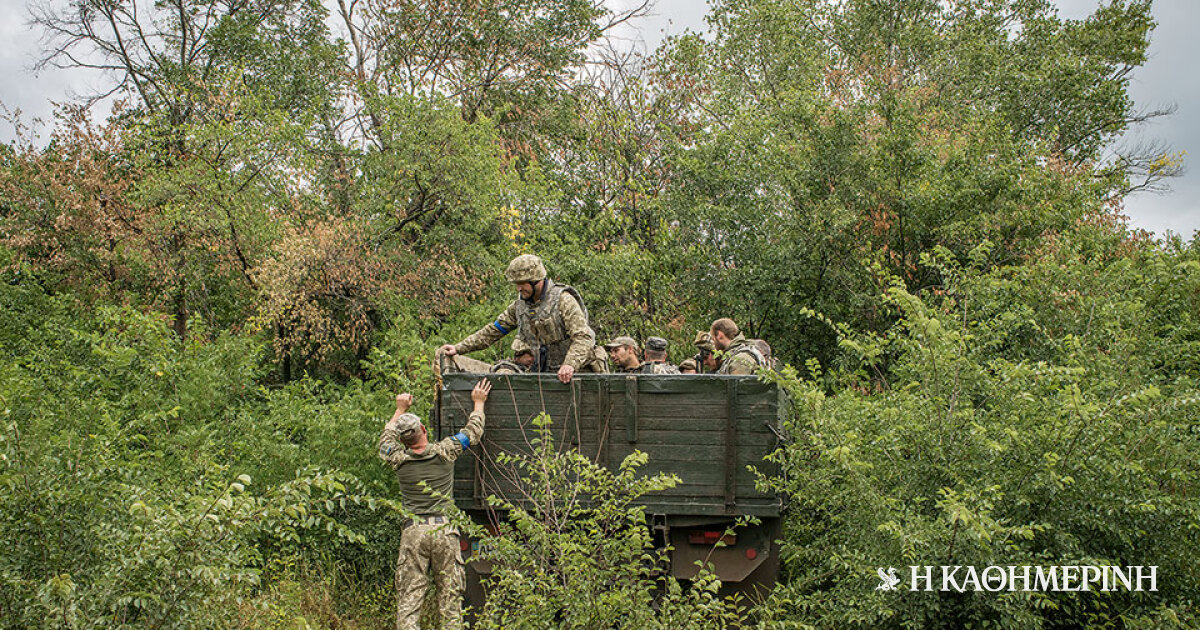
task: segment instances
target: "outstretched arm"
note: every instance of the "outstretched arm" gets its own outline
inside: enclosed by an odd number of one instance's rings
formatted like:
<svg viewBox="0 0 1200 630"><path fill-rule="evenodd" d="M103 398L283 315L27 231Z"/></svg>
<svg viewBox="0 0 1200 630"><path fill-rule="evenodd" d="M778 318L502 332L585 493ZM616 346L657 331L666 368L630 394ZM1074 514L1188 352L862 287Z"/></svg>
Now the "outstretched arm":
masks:
<svg viewBox="0 0 1200 630"><path fill-rule="evenodd" d="M489 347L509 333L515 331L517 327L517 319L514 305L510 305L504 312L500 314L494 322L487 324L457 344L445 344L440 349L442 353L448 356L454 356L460 354L465 354Z"/></svg>
<svg viewBox="0 0 1200 630"><path fill-rule="evenodd" d="M473 389L471 395L474 406L473 410L466 425L459 433L454 436L462 446L462 451L470 446L479 442L484 431L485 419L484 406L492 387L490 382L486 379L481 379Z"/></svg>
<svg viewBox="0 0 1200 630"><path fill-rule="evenodd" d="M396 411L387 426L393 426L398 422L399 418L402 414L406 413L413 403L413 394L405 392L397 395L396 400Z"/></svg>

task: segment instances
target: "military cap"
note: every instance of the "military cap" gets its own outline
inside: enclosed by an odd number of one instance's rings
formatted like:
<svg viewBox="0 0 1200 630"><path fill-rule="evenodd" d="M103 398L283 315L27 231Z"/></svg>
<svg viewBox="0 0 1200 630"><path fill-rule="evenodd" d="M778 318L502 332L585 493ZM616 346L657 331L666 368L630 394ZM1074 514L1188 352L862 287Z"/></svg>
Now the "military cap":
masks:
<svg viewBox="0 0 1200 630"><path fill-rule="evenodd" d="M710 352L715 352L715 347L712 342L710 334L708 331L698 331L695 338L694 345L701 350L706 350Z"/></svg>
<svg viewBox="0 0 1200 630"><path fill-rule="evenodd" d="M509 264L505 273L509 282L516 283L535 283L546 278L547 273L542 261L538 256L531 254L523 254L513 259Z"/></svg>
<svg viewBox="0 0 1200 630"><path fill-rule="evenodd" d="M532 350L527 343L518 336L512 341L511 347L515 357L525 353L532 353Z"/></svg>
<svg viewBox="0 0 1200 630"><path fill-rule="evenodd" d="M420 429L422 425L420 419L416 414L410 413L403 413L396 421L395 427L401 437L405 437L409 434Z"/></svg>
<svg viewBox="0 0 1200 630"><path fill-rule="evenodd" d="M611 349L622 346L632 346L635 350L639 348L638 343L632 337L626 336L619 336L604 345L605 349Z"/></svg>
<svg viewBox="0 0 1200 630"><path fill-rule="evenodd" d="M680 371L691 369L690 370L698 372L699 371L699 367L695 359L689 358L681 362L678 366Z"/></svg>
<svg viewBox="0 0 1200 630"><path fill-rule="evenodd" d="M646 339L645 346L646 350L658 352L666 352L669 343L663 338L655 336L651 336Z"/></svg>

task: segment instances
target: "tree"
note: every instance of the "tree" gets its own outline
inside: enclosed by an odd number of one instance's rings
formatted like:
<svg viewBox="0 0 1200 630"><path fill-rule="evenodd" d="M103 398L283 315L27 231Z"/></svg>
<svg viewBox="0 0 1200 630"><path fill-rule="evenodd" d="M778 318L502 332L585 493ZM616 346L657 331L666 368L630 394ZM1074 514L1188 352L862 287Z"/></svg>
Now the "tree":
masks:
<svg viewBox="0 0 1200 630"><path fill-rule="evenodd" d="M289 110L304 109L316 103L329 105L332 72L337 66L337 52L329 41L321 3L310 0L255 2L247 0L170 0L149 5L132 0L103 1L97 0L48 1L31 7L33 25L43 30L50 45L38 66L87 68L114 75L111 89L86 97L89 104L114 94L133 96L137 110L164 115L167 125L181 125L206 112L209 83L226 73L245 71L245 82L259 85L276 95L278 104Z"/></svg>
<svg viewBox="0 0 1200 630"><path fill-rule="evenodd" d="M953 626L1070 627L1116 624L1131 627L1191 627L1197 620L1191 596L1200 580L1194 557L1199 514L1191 497L1200 478L1194 457L1197 390L1195 317L1182 314L1196 306L1196 247L1159 250L1108 225L1094 224L1048 241L1037 262L980 270L988 245L983 244L969 267L959 267L947 250L925 262L942 268L943 286L914 296L897 278L887 290L886 303L900 312L896 325L880 336L841 329L840 342L858 358L853 366L824 377L814 363L809 379L781 379L797 403L790 429L797 442L774 456L789 471L774 484L795 499L786 532L789 579L762 608L765 628L788 627L799 617L816 626L861 627ZM1110 592L1099 598L1079 593L1010 593L1003 597L974 597L952 592L891 594L874 592L876 566L1081 565L1157 565L1159 574L1177 576L1153 593ZM828 381L835 381L834 396L824 393ZM877 377L889 357L884 379Z"/></svg>
<svg viewBox="0 0 1200 630"><path fill-rule="evenodd" d="M1143 60L1151 23L1146 3L1113 3L1085 21L1062 21L1045 2L906 2L869 0L847 2L746 0L718 5L710 18L712 41L686 36L671 41L660 54L670 80L660 84L690 106L685 111L700 133L679 140L668 163L677 183L666 196L678 219L680 240L698 262L684 281L699 311L732 315L753 335L782 340L782 354L830 359L837 352L825 331L784 315L810 305L838 319L882 330L889 323L876 299L887 275L900 276L912 290L939 283L936 271L919 265L919 255L941 244L962 258L983 238L990 239L993 261L1004 265L1032 254L1044 233L1067 230L1086 217L1110 212L1109 196L1121 184L1097 160L1117 132L1138 119L1126 94L1129 71Z"/></svg>

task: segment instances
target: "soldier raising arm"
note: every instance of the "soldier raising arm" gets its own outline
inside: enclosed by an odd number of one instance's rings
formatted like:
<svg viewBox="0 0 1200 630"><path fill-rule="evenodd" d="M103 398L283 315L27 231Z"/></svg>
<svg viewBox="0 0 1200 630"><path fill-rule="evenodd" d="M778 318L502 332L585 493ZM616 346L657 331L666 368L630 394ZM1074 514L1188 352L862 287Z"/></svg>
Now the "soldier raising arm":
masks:
<svg viewBox="0 0 1200 630"><path fill-rule="evenodd" d="M397 566L397 629L416 630L423 600L428 584L427 568L432 568L437 589L438 607L444 629L462 628L461 607L465 580L458 534L447 518L453 507L453 463L464 450L481 439L485 425L484 408L491 386L487 380L481 380L472 391L474 408L465 427L456 435L431 444L426 429L416 415L407 412L414 399L409 392L396 396L396 412L383 429L378 448L379 456L396 471L404 509L415 516L406 522L402 533Z"/></svg>

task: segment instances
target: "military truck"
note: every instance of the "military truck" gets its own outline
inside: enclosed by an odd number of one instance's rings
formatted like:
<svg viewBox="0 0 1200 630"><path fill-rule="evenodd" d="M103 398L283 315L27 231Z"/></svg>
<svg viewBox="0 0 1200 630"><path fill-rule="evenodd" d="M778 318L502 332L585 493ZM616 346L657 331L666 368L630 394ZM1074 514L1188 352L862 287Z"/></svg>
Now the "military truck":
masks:
<svg viewBox="0 0 1200 630"><path fill-rule="evenodd" d="M781 498L756 488L754 470L770 476L777 473L776 466L763 458L779 445L783 396L777 386L752 377L719 375L576 374L570 385L559 382L553 374L488 375L494 387L486 406L487 426L482 442L458 458L453 489L458 506L482 525L504 517L490 512L487 495L515 492L494 481L502 478L495 458L499 452L528 452L536 430L532 420L544 412L552 419L550 430L558 448L574 448L595 462L615 469L635 448L649 455L641 473L674 473L682 482L675 487L641 498L657 545L669 546L670 573L681 580L696 577L699 560L710 563L718 577L733 590L748 592L771 588L778 574ZM472 406L469 395L480 373L443 373L432 420L439 438L455 434L465 423ZM464 539L468 604L478 608L485 598L481 580L492 569L484 563L470 560L479 543ZM731 537L726 530L740 516L756 516L760 523L737 528Z"/></svg>

